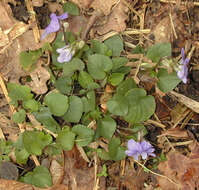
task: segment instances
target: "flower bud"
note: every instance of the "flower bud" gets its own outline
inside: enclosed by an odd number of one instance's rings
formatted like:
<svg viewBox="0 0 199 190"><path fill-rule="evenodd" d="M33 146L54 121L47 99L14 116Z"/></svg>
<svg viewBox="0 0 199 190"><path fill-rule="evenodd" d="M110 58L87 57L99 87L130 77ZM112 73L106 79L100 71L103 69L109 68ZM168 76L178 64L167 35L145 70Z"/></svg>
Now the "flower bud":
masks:
<svg viewBox="0 0 199 190"><path fill-rule="evenodd" d="M85 43L82 39L80 42L79 41L77 45L78 49L79 49L83 48L85 44Z"/></svg>

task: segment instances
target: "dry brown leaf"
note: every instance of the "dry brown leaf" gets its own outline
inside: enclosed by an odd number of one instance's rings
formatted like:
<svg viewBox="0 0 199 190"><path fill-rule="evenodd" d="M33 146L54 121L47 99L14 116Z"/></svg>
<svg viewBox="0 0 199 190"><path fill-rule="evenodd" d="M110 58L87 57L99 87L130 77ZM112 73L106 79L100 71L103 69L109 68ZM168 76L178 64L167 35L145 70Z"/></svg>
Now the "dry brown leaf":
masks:
<svg viewBox="0 0 199 190"><path fill-rule="evenodd" d="M158 117L161 121L163 120L167 120L170 116L170 109L165 101L157 95L155 96L156 106L156 110L155 112ZM150 83L146 82L146 86Z"/></svg>
<svg viewBox="0 0 199 190"><path fill-rule="evenodd" d="M67 186L61 184L53 186L54 187L46 188L40 188L32 186L32 185L19 182L11 180L0 179L0 190L69 190Z"/></svg>
<svg viewBox="0 0 199 190"><path fill-rule="evenodd" d="M91 7L96 10L99 11L103 12L103 14L107 16L108 15L109 15L113 6L117 4L118 0L99 0L101 1L97 0L94 0L91 5L90 7Z"/></svg>
<svg viewBox="0 0 199 190"><path fill-rule="evenodd" d="M34 0L33 2L32 0L32 5L36 7L42 7L44 3L44 0Z"/></svg>
<svg viewBox="0 0 199 190"><path fill-rule="evenodd" d="M46 87L46 82L50 79L50 75L48 71L43 67L42 66L42 62L43 64L42 60L38 60L37 66L30 74L32 81L28 83L27 83L31 88L31 90L37 94L43 94L47 92L48 90L47 85Z"/></svg>
<svg viewBox="0 0 199 190"><path fill-rule="evenodd" d="M115 186L119 184L122 184L129 189L135 190L139 190L143 189L144 185L144 183L146 180L148 176L149 175L145 172L144 172L142 168L138 167L138 169L137 170L129 164L129 162L126 162L125 167L125 174L122 176L117 175L121 172L120 164L119 163L115 163L110 166L108 170L109 175L115 182Z"/></svg>
<svg viewBox="0 0 199 190"><path fill-rule="evenodd" d="M47 35L45 39L38 43L36 43L34 39L33 32L34 31L30 30L28 31L18 38L19 51L38 50L37 49L41 48L44 44L48 42L49 43L51 43L55 38L56 37L56 33L52 33L48 35ZM41 30L41 34L43 31L45 30Z"/></svg>
<svg viewBox="0 0 199 190"><path fill-rule="evenodd" d="M65 173L64 177L63 184L67 185L70 189L75 190L93 190L94 184L94 167L89 168L88 169L87 164L80 155L77 149L75 148L73 148L73 150L65 152L64 154L65 156Z"/></svg>
<svg viewBox="0 0 199 190"><path fill-rule="evenodd" d="M34 50L42 47L42 45L46 42L50 42L54 39L55 35L56 34L51 34L47 36L47 38L40 43L37 44L34 39L33 33L32 30L25 32L25 28L27 29L28 25L25 25L20 22L17 21L13 18L11 9L8 4L6 4L2 2L0 2L0 17L5 19L0 19L0 27L3 31L7 31L8 29L8 36L9 34L12 40L13 41L10 41L8 45L7 45L1 49L0 50L0 63L1 73L6 81L14 82L18 82L19 78L27 75L23 70L19 62L19 55L21 51L32 50Z"/></svg>
<svg viewBox="0 0 199 190"><path fill-rule="evenodd" d="M160 163L158 167L163 174L167 176L171 179L175 181L178 185L179 186L175 185L164 178L158 177L159 185L165 190L177 190L178 188L182 190L194 190L199 188L199 184L198 180L199 176L199 156L195 157L193 153L188 157L185 156L177 152L172 152L167 155L167 161L163 162ZM196 145L196 146L198 150L198 145Z"/></svg>
<svg viewBox="0 0 199 190"><path fill-rule="evenodd" d="M9 39L7 34L5 34L5 33L2 29L1 27L0 30L0 47L2 47L8 44L9 43Z"/></svg>
<svg viewBox="0 0 199 190"><path fill-rule="evenodd" d="M13 18L11 9L9 5L5 3L1 2L0 5L0 11L1 9L0 16L5 19L1 19L0 24L0 36L1 42L0 47L7 45L8 44L21 35L27 31L30 27L30 25L27 25L22 22L17 21Z"/></svg>
<svg viewBox="0 0 199 190"><path fill-rule="evenodd" d="M26 184L11 180L8 180L0 179L0 189L3 190L36 190L32 185ZM39 190L38 187L37 190Z"/></svg>
<svg viewBox="0 0 199 190"><path fill-rule="evenodd" d="M171 35L172 29L171 31L170 20L169 16L166 17L161 20L160 21L155 27L152 31L152 32L154 35L155 39L155 43L163 43L170 42Z"/></svg>
<svg viewBox="0 0 199 190"><path fill-rule="evenodd" d="M3 30L7 30L11 28L15 23L16 22L12 16L12 11L8 4L1 2L0 3L0 11L1 9L0 14L1 18L2 18L4 19L0 19L0 26L2 29Z"/></svg>
<svg viewBox="0 0 199 190"><path fill-rule="evenodd" d="M125 4L121 1L120 2L117 6L116 5L113 9L110 15L108 16L107 23L101 26L96 27L98 34L102 35L107 33L111 31L121 32L125 30L126 29L126 25L125 21L126 21L128 17L126 13L128 10L128 9Z"/></svg>
<svg viewBox="0 0 199 190"><path fill-rule="evenodd" d="M82 15L78 16L76 16L70 17L67 21L69 24L69 30L74 33L79 33L81 30L84 31L88 22L88 18L87 18Z"/></svg>
<svg viewBox="0 0 199 190"><path fill-rule="evenodd" d="M20 132L18 127L15 127L11 120L4 114L3 114L1 110L0 109L1 114L0 112L0 127L2 130L4 135L5 133L6 135L6 137L7 139L13 141L11 142L16 142L17 138L18 140L18 135Z"/></svg>
<svg viewBox="0 0 199 190"><path fill-rule="evenodd" d="M64 171L64 167L62 166L61 165L54 157L53 160L51 162L50 171L52 178L52 180L54 185L56 184L60 184L63 179Z"/></svg>
<svg viewBox="0 0 199 190"><path fill-rule="evenodd" d="M85 9L89 8L91 4L94 0L72 0L73 3L77 4L80 8Z"/></svg>
<svg viewBox="0 0 199 190"><path fill-rule="evenodd" d="M16 1L14 0L3 0L4 3L10 3L16 6Z"/></svg>
<svg viewBox="0 0 199 190"><path fill-rule="evenodd" d="M189 137L186 130L183 130L178 127L179 128L175 127L177 128L169 129L167 130L162 132L162 135L175 137L178 138L188 138Z"/></svg>
<svg viewBox="0 0 199 190"><path fill-rule="evenodd" d="M48 2L48 8L50 12L55 13L56 11L60 13L58 14L62 14L63 12L63 10L62 5L56 2Z"/></svg>
<svg viewBox="0 0 199 190"><path fill-rule="evenodd" d="M0 166L0 178L12 180L17 180L19 176L19 172L17 167L14 163L6 161L1 161Z"/></svg>

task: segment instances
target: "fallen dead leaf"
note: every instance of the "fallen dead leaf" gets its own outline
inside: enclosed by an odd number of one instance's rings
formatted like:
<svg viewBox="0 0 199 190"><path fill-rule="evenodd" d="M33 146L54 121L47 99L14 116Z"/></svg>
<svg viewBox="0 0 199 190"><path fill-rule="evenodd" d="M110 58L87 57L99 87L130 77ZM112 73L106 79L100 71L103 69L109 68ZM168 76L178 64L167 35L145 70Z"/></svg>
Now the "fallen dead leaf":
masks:
<svg viewBox="0 0 199 190"><path fill-rule="evenodd" d="M32 2L33 6L38 7L42 7L44 3L44 0L35 0Z"/></svg>
<svg viewBox="0 0 199 190"><path fill-rule="evenodd" d="M109 176L115 181L115 185L113 186L119 186L119 184L122 184L129 189L135 190L139 190L143 189L144 185L144 183L148 177L149 176L148 173L144 172L142 168L138 167L138 169L137 170L129 164L129 162L126 162L125 169L125 173L123 176L117 175L119 174L121 169L120 170L120 165L119 163L115 163L110 166L108 170Z"/></svg>
<svg viewBox="0 0 199 190"><path fill-rule="evenodd" d="M26 29L30 26L26 25L25 25L20 22L16 21L13 16L12 13L10 6L6 3L0 2L0 17L5 19L0 19L0 28L1 28L3 32L8 31L8 36L9 34L11 38L8 44L1 49L0 50L0 63L1 73L6 81L14 82L18 83L20 77L26 76L27 75L23 70L19 62L19 55L21 51L33 50L38 49L42 47L44 43L49 42L51 42L54 38L56 34L52 34L48 35L46 39L39 43L35 42L32 30L26 31Z"/></svg>
<svg viewBox="0 0 199 190"><path fill-rule="evenodd" d="M0 178L12 180L17 180L19 176L18 169L16 165L11 162L5 161L2 162L1 160L0 167Z"/></svg>
<svg viewBox="0 0 199 190"><path fill-rule="evenodd" d="M151 32L154 34L155 39L155 43L163 43L170 42L172 32L170 23L170 19L168 15L167 17L166 17L161 20L160 21Z"/></svg>
<svg viewBox="0 0 199 190"><path fill-rule="evenodd" d="M74 148L70 151L64 152L65 158L65 173L63 181L63 184L67 185L71 190L93 190L94 184L94 167L88 168L87 163L80 155L77 149L75 148Z"/></svg>
<svg viewBox="0 0 199 190"><path fill-rule="evenodd" d="M56 35L56 33L52 33L48 35L47 35L45 39L38 43L36 43L34 39L33 32L34 31L30 30L26 32L18 38L18 44L20 49L18 50L21 51L36 50L40 48L46 43L50 43L55 39ZM41 30L41 32L42 34L44 30Z"/></svg>
<svg viewBox="0 0 199 190"><path fill-rule="evenodd" d="M188 138L189 137L186 130L182 130L181 128L177 127L176 128L165 130L167 131L163 131L161 137L163 135L167 136L171 136L177 138Z"/></svg>
<svg viewBox="0 0 199 190"><path fill-rule="evenodd" d="M170 113L171 111L169 107L165 101L157 95L155 96L156 106L156 110L155 112L158 117L161 121L165 120L169 120L167 119L170 118ZM148 82L146 82L146 85L148 85Z"/></svg>
<svg viewBox="0 0 199 190"><path fill-rule="evenodd" d="M77 4L80 8L85 9L89 8L91 4L94 0L72 0L73 3Z"/></svg>
<svg viewBox="0 0 199 190"><path fill-rule="evenodd" d="M0 47L2 47L8 44L9 43L9 39L7 33L6 35L2 29L1 27L0 30Z"/></svg>
<svg viewBox="0 0 199 190"><path fill-rule="evenodd" d="M91 7L95 10L97 10L103 12L103 13L105 16L109 15L113 6L117 4L118 0L99 0L101 1L97 0L94 0L91 5L90 7Z"/></svg>
<svg viewBox="0 0 199 190"><path fill-rule="evenodd" d="M48 71L43 67L42 66L43 61L42 60L38 60L37 65L37 67L33 70L35 71L30 72L30 74L32 81L28 83L27 83L31 88L31 90L37 94L43 94L47 92L48 90L47 85L46 87L46 82L50 79L50 75Z"/></svg>
<svg viewBox="0 0 199 190"><path fill-rule="evenodd" d="M50 171L52 178L52 180L54 185L56 184L60 184L63 179L64 173L64 167L58 162L56 158L53 158L52 162L51 160Z"/></svg>
<svg viewBox="0 0 199 190"><path fill-rule="evenodd" d="M69 22L69 30L74 33L79 33L81 30L84 31L88 22L88 18L84 17L86 16L81 15L80 16L76 16L70 17L71 18L67 19L68 24Z"/></svg>
<svg viewBox="0 0 199 190"><path fill-rule="evenodd" d="M63 12L63 10L62 5L56 2L48 2L48 8L50 12L55 13L56 11L60 13L58 14L62 14Z"/></svg>
<svg viewBox="0 0 199 190"><path fill-rule="evenodd" d="M199 188L199 184L198 180L199 176L199 157L197 156L198 157L193 156L193 153L190 154L190 156L185 156L177 152L172 152L167 155L167 161L163 162L160 163L158 167L163 174L167 176L171 179L175 181L178 185L175 185L167 180L166 178L158 177L157 177L160 187L165 190L173 190L177 189L186 190L194 190ZM198 150L198 145L196 145L196 146Z"/></svg>
<svg viewBox="0 0 199 190"><path fill-rule="evenodd" d="M100 26L95 27L96 30L99 35L102 35L107 33L111 31L121 32L125 30L126 29L126 25L125 21L126 21L128 17L126 13L127 13L128 9L125 4L121 1L113 8L113 9L110 15L108 16L107 21L106 23Z"/></svg>
<svg viewBox="0 0 199 190"><path fill-rule="evenodd" d="M0 189L3 190L69 190L67 186L61 184L53 186L54 187L48 188L40 188L32 186L32 185L19 182L12 180L10 180L0 179Z"/></svg>

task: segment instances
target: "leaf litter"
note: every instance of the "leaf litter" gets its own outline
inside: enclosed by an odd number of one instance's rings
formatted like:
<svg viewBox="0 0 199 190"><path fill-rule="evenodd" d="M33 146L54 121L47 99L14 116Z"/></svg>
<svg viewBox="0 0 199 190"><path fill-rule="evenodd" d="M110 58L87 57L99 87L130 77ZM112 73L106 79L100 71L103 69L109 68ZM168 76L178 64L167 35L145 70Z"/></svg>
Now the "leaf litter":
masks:
<svg viewBox="0 0 199 190"><path fill-rule="evenodd" d="M186 144L190 138L187 132L186 124L193 122L191 112L198 113L198 102L181 94L187 94L187 89L192 81L191 75L189 78L189 84L185 85L184 91L170 92L170 98L185 105L185 107L177 105L173 108L163 107L170 102L162 102L161 96L157 98L159 102L159 111L157 108L155 120L157 125L163 123L166 127L160 134L157 146L166 154L167 161L158 163L158 171L174 181L174 183L170 183L168 179L147 173L140 167L136 168L127 162L124 167L116 163L109 163L108 167L109 177L109 187L117 188L124 187L131 189L145 189L143 185L157 189L157 184L155 178L157 178L159 187L166 190L183 189L195 189L199 188L198 180L198 145L194 136L192 142ZM19 53L22 51L36 50L42 47L45 42L52 42L55 38L55 34L50 35L44 42L36 43L34 39L33 30L35 23L25 24L16 20L12 15L11 10L6 2L0 2L0 8L3 20L0 23L0 60L1 74L6 82L19 82L21 78L30 75L32 81L28 83L31 87L33 92L39 95L44 94L48 91L47 82L50 78L49 72L39 63L36 64L36 69L30 73L24 72L19 63ZM153 42L169 42L173 43L174 53L179 51L179 47L185 47L190 50L190 40L196 40L188 32L187 27L190 27L190 22L198 23L197 18L189 21L185 15L185 9L193 10L193 5L187 8L184 4L180 5L170 4L166 1L162 2L152 2L147 10L144 22L146 28L150 28L151 32L148 36L144 35L147 40L146 47ZM113 0L106 1L86 0L88 1L74 0L84 14L89 8L93 8L95 12L99 11L101 12L90 24L85 34L89 37L100 37L112 31L117 32L124 32L129 24L129 9L131 10L130 14L135 16L139 10L145 3L137 1L129 8L125 2ZM53 159L50 168L54 186L46 189L92 189L96 180L94 176L95 171L93 166L89 167L87 163L81 157L78 150L74 148L73 150L64 153L64 165ZM30 185L10 180L0 179L0 188L5 189L41 189ZM80 32L84 25L89 22L88 14L74 17L69 19L71 30L76 32ZM6 113L9 115L0 117L1 125L4 135L10 133L7 138L12 134L16 130L10 131L4 126L13 126L9 122L10 113ZM136 44L142 41L140 36L144 36L141 32L135 35L124 35L128 45L127 52L129 47L129 43ZM3 102L0 107L1 112L7 104L5 99L0 97ZM101 100L100 103L105 111L107 109L106 104L107 100ZM39 7L43 5L43 1L36 1L34 5ZM131 24L136 30L139 26ZM153 90L154 86L152 84L149 90ZM140 23L140 30L144 25ZM10 1L13 5L17 2ZM98 189L104 189L104 185ZM191 148L186 145L192 144ZM186 147L180 149L181 145ZM178 9L177 13L173 10ZM133 17L138 19L139 24L139 17ZM150 125L148 129L150 132ZM59 6L56 2L55 5ZM142 80L137 82L143 82Z"/></svg>

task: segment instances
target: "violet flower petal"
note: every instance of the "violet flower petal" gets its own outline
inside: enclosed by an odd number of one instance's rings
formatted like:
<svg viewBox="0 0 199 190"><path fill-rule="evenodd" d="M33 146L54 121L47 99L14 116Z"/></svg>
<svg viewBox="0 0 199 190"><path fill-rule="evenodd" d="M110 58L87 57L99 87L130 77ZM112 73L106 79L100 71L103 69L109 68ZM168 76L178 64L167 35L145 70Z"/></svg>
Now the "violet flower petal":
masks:
<svg viewBox="0 0 199 190"><path fill-rule="evenodd" d="M68 62L71 60L74 53L74 51L73 53L71 47L67 46L65 46L56 50L60 55L58 56L57 61L61 63Z"/></svg>
<svg viewBox="0 0 199 190"><path fill-rule="evenodd" d="M182 60L184 60L184 48L182 48L181 51Z"/></svg>
<svg viewBox="0 0 199 190"><path fill-rule="evenodd" d="M60 27L59 19L62 20L68 18L68 14L66 13L63 14L59 16L55 16L57 15L55 13L51 13L50 17L51 19L50 24L46 27L44 32L41 36L41 40L43 40L48 34L59 31Z"/></svg>
<svg viewBox="0 0 199 190"><path fill-rule="evenodd" d="M184 48L181 49L181 54L182 58L180 62L179 70L177 71L177 75L179 79L181 79L183 82L184 83L186 84L187 83L188 69L187 65L189 61L189 60L187 57L185 60L184 52Z"/></svg>
<svg viewBox="0 0 199 190"><path fill-rule="evenodd" d="M68 18L68 13L64 13L61 15L56 17L59 18L57 19L63 20L67 18Z"/></svg>
<svg viewBox="0 0 199 190"><path fill-rule="evenodd" d="M142 152L141 155L141 156L143 160L147 159L148 154L146 152Z"/></svg>
<svg viewBox="0 0 199 190"><path fill-rule="evenodd" d="M125 153L126 155L131 156L133 155L133 152L129 150L126 150Z"/></svg>
<svg viewBox="0 0 199 190"><path fill-rule="evenodd" d="M140 154L138 153L132 155L136 161L137 159L138 161L138 158Z"/></svg>
<svg viewBox="0 0 199 190"><path fill-rule="evenodd" d="M144 159L147 159L148 156L155 156L155 154L153 153L155 150L150 143L146 141L138 142L137 142L132 139L128 141L128 150L125 151L125 153L129 156L133 156L135 160L138 160L138 157L141 156L143 160Z"/></svg>
<svg viewBox="0 0 199 190"><path fill-rule="evenodd" d="M137 146L138 143L134 140L132 139L131 138L128 142L128 149L132 149Z"/></svg>
<svg viewBox="0 0 199 190"><path fill-rule="evenodd" d="M51 33L56 32L60 29L60 25L57 17L56 14L52 13L50 16L51 20L49 25L46 27L44 32L41 37L41 40L43 40L47 35Z"/></svg>

